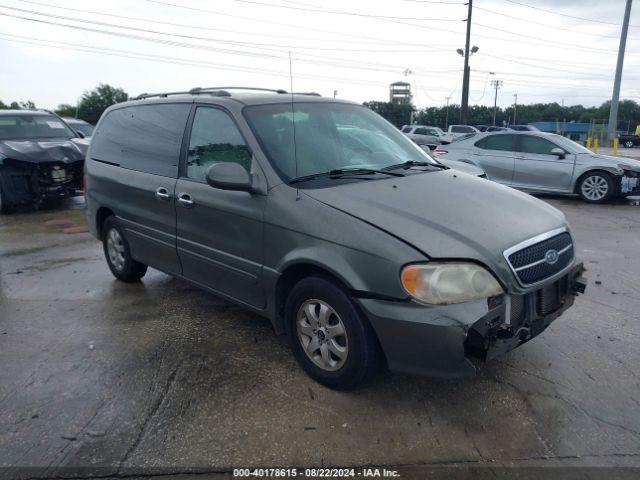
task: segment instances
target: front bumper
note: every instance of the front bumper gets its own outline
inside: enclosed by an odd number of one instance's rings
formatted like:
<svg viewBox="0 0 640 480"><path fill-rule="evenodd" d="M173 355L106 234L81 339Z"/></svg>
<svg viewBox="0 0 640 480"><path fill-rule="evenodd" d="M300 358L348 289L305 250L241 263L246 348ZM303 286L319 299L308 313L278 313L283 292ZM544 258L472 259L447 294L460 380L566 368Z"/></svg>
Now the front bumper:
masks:
<svg viewBox="0 0 640 480"><path fill-rule="evenodd" d="M577 264L562 278L533 292L518 296L514 295L504 296L489 308L487 299L452 305L426 306L411 302L395 302L372 299L358 299L359 304L375 330L386 357L389 368L393 371L423 375L438 378L456 378L474 375L483 363L507 352L538 335L573 304L576 295L584 292L585 284L581 276L584 269L582 264Z"/></svg>

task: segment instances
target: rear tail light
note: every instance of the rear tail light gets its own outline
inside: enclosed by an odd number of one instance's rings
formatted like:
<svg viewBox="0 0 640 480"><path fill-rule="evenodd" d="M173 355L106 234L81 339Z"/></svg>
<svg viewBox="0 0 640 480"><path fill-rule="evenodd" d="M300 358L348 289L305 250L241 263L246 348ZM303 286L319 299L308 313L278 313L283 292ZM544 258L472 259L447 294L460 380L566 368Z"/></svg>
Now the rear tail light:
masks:
<svg viewBox="0 0 640 480"><path fill-rule="evenodd" d="M440 155L447 154L448 152L447 150L439 149L435 149L432 153L435 155Z"/></svg>

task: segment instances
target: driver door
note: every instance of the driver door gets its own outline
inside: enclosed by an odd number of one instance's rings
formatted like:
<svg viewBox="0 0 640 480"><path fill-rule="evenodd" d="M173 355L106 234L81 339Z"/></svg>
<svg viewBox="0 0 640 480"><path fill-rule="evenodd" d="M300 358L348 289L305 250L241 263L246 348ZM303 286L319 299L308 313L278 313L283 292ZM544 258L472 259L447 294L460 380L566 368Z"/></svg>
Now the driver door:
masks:
<svg viewBox="0 0 640 480"><path fill-rule="evenodd" d="M513 181L515 187L534 190L570 191L576 156L565 151L564 157L552 154L551 151L558 148L563 149L551 141L541 136L525 134L519 134L518 138Z"/></svg>

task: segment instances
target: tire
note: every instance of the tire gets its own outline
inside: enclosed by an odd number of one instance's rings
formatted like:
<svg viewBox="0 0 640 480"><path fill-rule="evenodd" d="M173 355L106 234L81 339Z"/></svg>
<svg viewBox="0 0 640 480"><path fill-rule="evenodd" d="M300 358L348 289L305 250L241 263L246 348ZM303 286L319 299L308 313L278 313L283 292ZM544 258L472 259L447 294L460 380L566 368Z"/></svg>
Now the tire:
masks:
<svg viewBox="0 0 640 480"><path fill-rule="evenodd" d="M378 369L380 352L376 337L370 325L358 310L343 289L327 277L321 276L312 276L298 282L291 291L287 299L285 309L285 317L287 333L296 360L311 378L330 388L344 390L356 388L372 378Z"/></svg>
<svg viewBox="0 0 640 480"><path fill-rule="evenodd" d="M595 171L593 172L588 172L581 177L578 183L577 190L582 200L586 202L599 204L607 202L615 194L615 188L612 176L605 172Z"/></svg>
<svg viewBox="0 0 640 480"><path fill-rule="evenodd" d="M119 225L115 216L110 216L105 221L102 230L103 249L107 263L113 275L119 280L128 283L138 282L145 274L147 270L147 266L133 259L130 254L130 249L123 230Z"/></svg>
<svg viewBox="0 0 640 480"><path fill-rule="evenodd" d="M631 140L624 142L624 147L627 148L632 148L634 145L633 141L629 141Z"/></svg>

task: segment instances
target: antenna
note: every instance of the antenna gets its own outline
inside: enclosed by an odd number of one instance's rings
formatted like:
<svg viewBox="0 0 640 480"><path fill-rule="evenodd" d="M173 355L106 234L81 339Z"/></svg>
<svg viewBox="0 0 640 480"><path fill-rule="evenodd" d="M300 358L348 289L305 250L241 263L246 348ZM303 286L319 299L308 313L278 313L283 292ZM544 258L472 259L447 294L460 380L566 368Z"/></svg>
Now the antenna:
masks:
<svg viewBox="0 0 640 480"><path fill-rule="evenodd" d="M293 148L295 167L295 177L298 178L298 167L297 152L296 135L295 114L293 92L293 83L292 62L291 51L289 51L289 63L290 85L290 93L292 118L293 134ZM300 187L296 186L296 201L300 200L299 192L299 188Z"/></svg>

